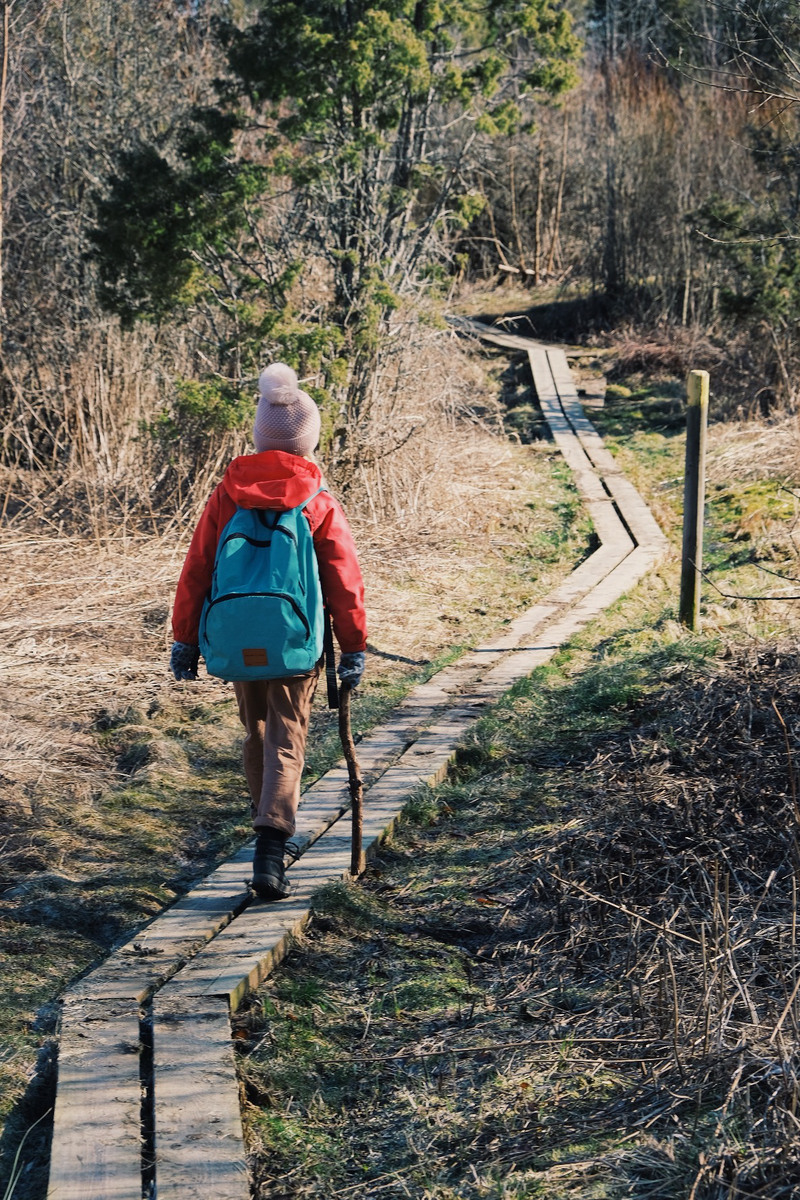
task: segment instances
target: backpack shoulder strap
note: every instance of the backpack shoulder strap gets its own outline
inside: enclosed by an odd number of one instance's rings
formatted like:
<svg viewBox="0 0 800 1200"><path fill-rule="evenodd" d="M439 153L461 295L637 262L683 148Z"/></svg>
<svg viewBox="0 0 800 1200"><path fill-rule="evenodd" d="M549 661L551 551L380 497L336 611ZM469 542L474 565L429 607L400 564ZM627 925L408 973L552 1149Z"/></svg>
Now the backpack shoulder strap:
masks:
<svg viewBox="0 0 800 1200"><path fill-rule="evenodd" d="M304 501L297 507L302 510L318 495L323 492L327 492L328 490L326 486L322 484Z"/></svg>
<svg viewBox="0 0 800 1200"><path fill-rule="evenodd" d="M323 641L327 694L328 709L339 709L339 692L335 666L335 651L331 617L327 602L324 603L324 626ZM304 509L310 501L322 492L328 492L327 487L323 484L313 492L299 508Z"/></svg>

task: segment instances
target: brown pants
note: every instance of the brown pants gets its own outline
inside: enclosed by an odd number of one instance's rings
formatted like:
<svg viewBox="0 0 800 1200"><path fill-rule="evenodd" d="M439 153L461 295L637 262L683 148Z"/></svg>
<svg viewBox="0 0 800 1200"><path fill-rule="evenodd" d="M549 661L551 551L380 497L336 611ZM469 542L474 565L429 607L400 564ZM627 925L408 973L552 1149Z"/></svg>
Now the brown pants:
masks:
<svg viewBox="0 0 800 1200"><path fill-rule="evenodd" d="M246 730L243 748L244 767L251 798L251 811L254 830L269 826L278 829L290 836L294 833L310 714L319 675L318 668L309 675L273 680L260 680L234 683L240 718Z"/></svg>

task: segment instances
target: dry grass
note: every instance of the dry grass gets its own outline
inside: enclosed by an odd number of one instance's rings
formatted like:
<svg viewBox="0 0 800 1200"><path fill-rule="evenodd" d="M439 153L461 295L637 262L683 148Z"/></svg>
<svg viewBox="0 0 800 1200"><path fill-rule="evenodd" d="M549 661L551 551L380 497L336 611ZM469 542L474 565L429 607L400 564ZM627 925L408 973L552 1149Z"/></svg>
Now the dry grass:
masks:
<svg viewBox="0 0 800 1200"><path fill-rule="evenodd" d="M575 662L518 689L478 737L457 782L426 804L367 878L365 895L347 889L320 899L315 927L281 973L266 986L239 1029L260 1200L326 1196L409 1196L432 1199L647 1196L654 1200L732 1200L746 1196L781 1200L799 1195L797 1106L800 1089L797 917L796 721L799 660L791 648L755 651L718 662L692 662L690 646L672 645L627 666L612 653L586 668Z"/></svg>
<svg viewBox="0 0 800 1200"><path fill-rule="evenodd" d="M77 344L47 346L34 366L24 355L6 364L0 421L0 518L5 523L37 527L37 531L102 539L168 532L174 537L193 515L232 453L244 450L245 440L242 432L218 430L184 414L180 437L162 440L155 431L163 414L175 415L176 382L205 369L182 339L160 338L154 328L142 325L127 333L108 317L82 330Z"/></svg>
<svg viewBox="0 0 800 1200"><path fill-rule="evenodd" d="M0 773L2 777L0 857L0 1032L1 1117L14 1116L0 1150L8 1163L23 1127L47 1107L48 1072L33 1070L37 1052L52 1031L51 999L122 937L152 916L249 835L235 707L228 686L205 677L196 685L175 685L167 671L170 602L192 526L191 518L137 527L129 518L79 537L30 492L21 507L9 503L0 544L2 654L0 658ZM425 437L371 472L369 479L385 489L378 508L362 489L347 500L367 584L371 655L354 719L373 719L436 660L485 636L569 570L584 552L587 534L574 491L551 445L522 446L503 439L498 422L474 411L454 411L452 396ZM468 368L463 387L497 409L498 379L489 361ZM315 715L313 772L338 753L321 700Z"/></svg>
<svg viewBox="0 0 800 1200"><path fill-rule="evenodd" d="M720 601L709 588L702 629L717 642L689 638L669 616L673 570L668 565L552 666L518 688L476 734L450 784L412 806L411 821L359 888L322 896L309 938L262 992L238 1030L258 1199L394 1196L430 1200L514 1200L636 1196L656 1200L789 1200L800 1195L797 1128L800 1091L800 957L797 944L799 660L797 606L786 601ZM798 480L795 421L711 428L710 530L716 555L733 586L754 581L750 547L775 567L790 552L794 517L793 498L782 508L780 485ZM669 484L683 450L665 417L672 405L655 399L652 419L642 396L628 425L609 412L621 452L637 459L645 494ZM669 486L663 492L668 528L675 519ZM779 627L782 641L765 641L763 629Z"/></svg>
<svg viewBox="0 0 800 1200"><path fill-rule="evenodd" d="M164 668L170 595L180 563L177 547L147 539L108 539L92 544L77 538L38 537L10 531L0 543L4 587L0 619L3 642L2 658L0 770L20 803L30 806L35 794L51 794L66 786L76 797L112 782L113 766L99 748L91 730L101 713L133 707L148 709L166 685Z"/></svg>
<svg viewBox="0 0 800 1200"><path fill-rule="evenodd" d="M503 438L498 382L490 363L467 357L448 335L431 329L424 344L404 338L370 416L373 423L402 442L396 454L365 460L349 490L348 506L366 577L374 679L397 673L399 660L420 666L454 646L480 638L541 592L582 553L587 529L579 524L577 499L548 444L522 447ZM124 723L125 713L156 713L171 706L178 692L167 673L171 600L199 500L215 482L204 480L179 503L178 514L156 535L149 520L135 532L124 519L109 531L102 522L89 538L53 530L55 510L36 510L32 494L7 522L0 541L1 600L0 769L14 804L30 815L40 799L60 792L82 802L118 778L116 758L98 745L97 730ZM130 440L107 435L101 444L123 455L116 466L124 472ZM203 682L206 698L223 705L229 690L212 680ZM538 561L536 571L529 569L532 551Z"/></svg>
<svg viewBox="0 0 800 1200"><path fill-rule="evenodd" d="M765 479L773 479L791 484L800 480L800 425L797 415L785 415L772 420L724 423L712 426L709 439L708 476L709 482L726 486Z"/></svg>
<svg viewBox="0 0 800 1200"><path fill-rule="evenodd" d="M356 517L353 522L369 582L370 625L377 633L372 640L383 650L417 659L435 657L448 642L456 644L495 629L511 612L545 592L564 564L547 561L546 541L577 516L576 499L550 471L559 465L549 446L515 447L481 430L466 428L438 444L439 458L431 467L426 482L428 502L388 523L376 523ZM536 570L520 551L525 547L539 551ZM573 553L580 557L584 544L577 529Z"/></svg>
<svg viewBox="0 0 800 1200"><path fill-rule="evenodd" d="M94 540L36 536L23 525L9 529L0 543L3 585L0 615L3 649L0 659L0 772L24 808L29 789L48 792L67 777L85 794L112 781L114 771L92 733L97 722L130 709L147 712L176 690L166 671L169 646L171 600L190 530L185 528L180 539L120 536ZM352 518L366 579L372 644L380 654L426 661L463 637L469 641L506 618L508 604L517 608L548 585L548 571L517 573L512 563L527 564L526 551L537 536L560 535L557 505L570 503L568 490L550 477L550 451L515 448L483 431L466 428L439 445L440 469L431 469L430 485L446 494L446 501L432 510L422 502L392 523ZM203 685L217 698L229 694L223 685L208 679ZM380 674L391 659L378 658L369 669ZM582 552L578 534L574 554Z"/></svg>

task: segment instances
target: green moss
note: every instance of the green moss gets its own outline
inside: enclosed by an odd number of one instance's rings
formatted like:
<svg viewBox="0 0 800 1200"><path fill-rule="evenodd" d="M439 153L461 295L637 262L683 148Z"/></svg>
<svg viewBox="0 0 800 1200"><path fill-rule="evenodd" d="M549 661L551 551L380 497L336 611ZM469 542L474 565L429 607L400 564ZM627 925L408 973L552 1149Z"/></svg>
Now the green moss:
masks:
<svg viewBox="0 0 800 1200"><path fill-rule="evenodd" d="M638 1061L662 1048L664 1080L673 1068L669 963L654 951L639 973L651 980L650 1012L635 989L642 982L624 955L636 956L642 928L610 913L639 844L631 828L650 771L661 789L659 813L678 801L671 772L691 751L675 731L681 694L690 705L723 668L726 642L746 637L757 654L758 610L724 612L694 635L676 623L677 563L668 559L527 679L521 681L469 731L446 783L413 796L392 839L359 886L343 888L321 904L307 938L267 986L269 1043L243 1062L245 1078L256 1070L271 1112L296 1104L316 1136L325 1134L337 1163L336 1185L316 1182L313 1152L309 1195L371 1196L382 1189L446 1200L648 1196L664 1200L690 1192L702 1153L729 1165L743 1129L719 1116L731 1080L723 1058L714 1077L686 1063L663 1088ZM660 490L683 472L679 390L662 384L651 391L637 382L624 406L601 414L619 460L648 498L663 496L662 519L677 522L681 495ZM709 495L709 527L718 531L733 585L748 578L750 541L735 534L759 521L790 524L794 502L772 485L735 483ZM639 911L657 922L673 914L643 879ZM616 842L618 790L625 792L631 809L622 846ZM325 980L324 996L303 984L293 994L284 982L314 974ZM703 972L682 972L675 958L682 1004ZM577 888L591 883L612 904L591 906ZM303 1147L297 1145L285 1167L306 1179ZM614 1062L615 1030L637 1048ZM265 1192L277 1197L283 1184L276 1177ZM291 1068L302 1060L302 1092ZM616 771L603 765L614 747ZM699 1094L686 1090L704 1075Z"/></svg>
<svg viewBox="0 0 800 1200"><path fill-rule="evenodd" d="M632 393L631 389L624 385L613 383L608 383L606 390L606 400L610 403L617 401L630 399Z"/></svg>

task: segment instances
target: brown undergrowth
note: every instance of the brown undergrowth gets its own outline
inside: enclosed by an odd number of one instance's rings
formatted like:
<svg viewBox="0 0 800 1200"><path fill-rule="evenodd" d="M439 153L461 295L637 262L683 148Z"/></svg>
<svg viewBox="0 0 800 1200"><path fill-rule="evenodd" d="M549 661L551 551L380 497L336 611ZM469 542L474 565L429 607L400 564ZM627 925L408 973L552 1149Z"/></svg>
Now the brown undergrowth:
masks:
<svg viewBox="0 0 800 1200"><path fill-rule="evenodd" d="M797 944L797 754L800 659L792 648L766 647L713 660L697 645L664 644L625 672L617 658L576 670L567 661L517 688L465 751L455 777L437 796L420 799L415 818L370 869L362 889L347 888L320 898L315 925L278 976L268 984L238 1028L260 1200L321 1196L411 1196L427 1200L579 1196L706 1200L761 1197L779 1200L800 1194L797 1128L800 961Z"/></svg>
<svg viewBox="0 0 800 1200"><path fill-rule="evenodd" d="M665 635L665 577L647 583L650 610L630 620L668 648L629 671L624 653L593 646L584 685L568 655L516 691L462 757L458 777L433 801L420 797L413 824L372 869L365 889L334 889L321 898L311 944L279 972L239 1030L242 1047L257 1047L245 1068L259 1197L396 1194L429 1197L604 1195L733 1197L735 1184L765 1197L783 1170L793 1187L794 1157L784 1157L793 1067L787 1036L795 1034L794 900L785 863L754 898L760 858L747 874L738 858L749 823L762 842L774 825L778 858L783 853L794 731L793 659L772 664L745 655L697 668L691 641ZM47 525L16 520L0 542L3 583L0 743L4 831L0 847L1 1117L31 1082L1 1145L8 1164L23 1130L46 1109L53 1076L33 1065L53 1026L47 999L246 837L235 711L222 684L174 685L166 675L169 603L186 541L102 527L88 541ZM504 375L506 414L488 404L486 388L469 368L460 395L477 403L444 413L428 443L416 434L348 503L367 577L371 631L367 680L359 695L359 722L377 720L403 688L549 590L584 554L589 535L563 465L539 433L529 391L516 368ZM734 593L754 550L794 572L793 504L774 497L776 478L796 479L796 421L718 430L712 438L711 528ZM630 379L627 398L607 404L601 428L669 529L676 523L678 380L649 389ZM748 689L759 694L742 796L764 785L771 797L760 817L721 791L716 826L710 805L730 758L710 759L717 722L739 729L724 701ZM765 625L787 628L790 604L755 605L724 595L705 607L706 628L757 648ZM683 788L714 836L680 842ZM309 778L337 751L319 708ZM735 920L749 905L757 928L776 914L776 936L739 935ZM744 496L722 485L742 468L752 480ZM671 722L690 743L683 763L676 755ZM764 704L759 672L776 693L777 712ZM38 1200L45 1184L28 1173L24 1186ZM769 789L784 761L783 793ZM714 714L696 739L691 721ZM664 794L666 841L657 842Z"/></svg>
<svg viewBox="0 0 800 1200"><path fill-rule="evenodd" d="M0 777L0 1124L11 1115L0 1149L0 1196L22 1132L52 1104L53 1076L49 1066L55 1011L52 1002L64 987L251 836L240 759L240 729L229 686L204 676L195 684L175 684L167 671L171 599L192 526L189 519L157 534L128 521L81 536L57 527L43 511L15 515L0 536ZM503 437L502 419L484 421L474 411L437 422L433 442L423 440L370 477L387 488L380 506L364 492L351 494L347 504L366 579L370 634L367 673L355 706L354 723L359 732L376 722L410 687L464 647L483 640L568 573L584 554L591 535L571 481L551 443L522 446ZM319 694L306 772L309 781L339 756L338 737ZM468 369L463 385L475 397L497 397L505 364L488 361ZM25 1148L25 1168L47 1174L44 1124ZM28 1173L21 1193L38 1198L46 1182Z"/></svg>

